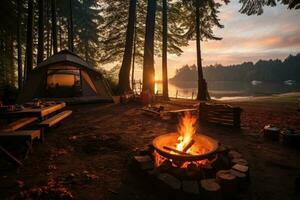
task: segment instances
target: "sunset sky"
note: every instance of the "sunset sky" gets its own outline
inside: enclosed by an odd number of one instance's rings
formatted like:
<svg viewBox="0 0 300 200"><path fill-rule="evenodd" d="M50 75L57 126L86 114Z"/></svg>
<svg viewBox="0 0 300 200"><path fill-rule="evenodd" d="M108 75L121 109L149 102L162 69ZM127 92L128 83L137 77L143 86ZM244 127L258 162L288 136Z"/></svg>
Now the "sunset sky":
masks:
<svg viewBox="0 0 300 200"><path fill-rule="evenodd" d="M241 6L236 0L222 7L220 11L220 15L221 22L225 27L222 29L216 29L214 33L224 39L220 41L214 41L202 42L202 56L204 65L208 65L218 63L225 65L232 64L237 64L246 61L251 61L255 62L261 59L272 59L276 58L283 59L290 54L300 53L300 10L289 10L286 6L280 5L273 7L265 7L263 15L257 16L247 16L238 12ZM168 55L168 66L169 78L174 76L176 68L179 68L186 64L196 64L196 51L195 42L191 41L189 46L183 48L184 53L179 57L175 55ZM161 75L161 58L155 58L156 73L159 79ZM141 74L141 69L139 69L136 75L137 79Z"/></svg>

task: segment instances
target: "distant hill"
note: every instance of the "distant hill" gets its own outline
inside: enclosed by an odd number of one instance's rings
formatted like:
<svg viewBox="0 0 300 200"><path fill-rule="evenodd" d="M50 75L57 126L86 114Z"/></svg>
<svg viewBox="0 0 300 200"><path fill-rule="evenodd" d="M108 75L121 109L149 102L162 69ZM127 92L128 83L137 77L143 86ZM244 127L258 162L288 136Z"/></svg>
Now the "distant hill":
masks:
<svg viewBox="0 0 300 200"><path fill-rule="evenodd" d="M254 64L255 63L250 62L246 62L237 65L223 66L219 64L206 67L203 68L204 77L208 81L235 81L248 82L253 80L266 81L275 81L296 80L300 80L300 54L294 55L296 56L291 55L287 57L284 61L278 59L274 60L260 60ZM187 81L197 81L197 69L195 65L190 66L186 65L177 70L174 77L170 79L170 82L173 83Z"/></svg>

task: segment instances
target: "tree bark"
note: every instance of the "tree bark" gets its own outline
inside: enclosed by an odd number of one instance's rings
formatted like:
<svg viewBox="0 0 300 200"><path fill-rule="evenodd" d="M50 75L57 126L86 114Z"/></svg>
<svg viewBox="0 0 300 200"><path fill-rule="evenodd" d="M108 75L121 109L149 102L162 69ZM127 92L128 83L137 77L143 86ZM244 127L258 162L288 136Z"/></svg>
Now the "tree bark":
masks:
<svg viewBox="0 0 300 200"><path fill-rule="evenodd" d="M52 20L52 35L53 49L53 53L56 54L57 52L57 26L56 11L56 0L51 0L51 4Z"/></svg>
<svg viewBox="0 0 300 200"><path fill-rule="evenodd" d="M125 91L130 90L130 71L132 55L133 44L134 36L134 31L135 19L134 21L136 10L136 0L130 0L129 11L128 22L126 36L125 51L124 49L123 59L119 74L119 84L118 86L120 94L124 93Z"/></svg>
<svg viewBox="0 0 300 200"><path fill-rule="evenodd" d="M26 80L28 80L30 76L33 66L33 0L28 0L28 14L27 23L27 27L26 52Z"/></svg>
<svg viewBox="0 0 300 200"><path fill-rule="evenodd" d="M154 94L154 78L155 74L154 65L154 38L155 24L156 4L156 0L148 0L147 14L146 21L146 29L144 47L144 53L143 74L143 91L147 91L147 90L152 94Z"/></svg>
<svg viewBox="0 0 300 200"><path fill-rule="evenodd" d="M132 84L130 85L132 85L132 89L134 89L135 85L134 79L135 65L136 48L136 41L137 35L136 37L137 33L136 30L136 26L135 24L134 37L133 51L132 58L132 65L131 80ZM135 17L136 19L136 16Z"/></svg>
<svg viewBox="0 0 300 200"><path fill-rule="evenodd" d="M72 0L69 0L69 13L68 28L68 46L69 50L73 52L74 50L73 35L73 7Z"/></svg>
<svg viewBox="0 0 300 200"><path fill-rule="evenodd" d="M163 36L162 41L163 39L162 46L162 66L163 88L163 97L166 101L167 100L169 99L168 92L168 81L167 62L167 48L168 30L168 20L167 22L168 13L167 15L168 7L167 0L163 0L163 15L162 19L163 29Z"/></svg>
<svg viewBox="0 0 300 200"><path fill-rule="evenodd" d="M46 0L46 33L47 31L46 38L47 38L46 41L47 39L46 45L46 49L47 59L50 56L51 52L50 53L51 38L50 34L51 28L49 21L50 15L49 9L50 5L49 4L49 0Z"/></svg>
<svg viewBox="0 0 300 200"><path fill-rule="evenodd" d="M21 37L21 14L22 4L21 0L18 0L17 3L17 18L18 16L17 23L17 48L18 66L18 86L19 92L22 88L23 83L22 68L22 54Z"/></svg>
<svg viewBox="0 0 300 200"><path fill-rule="evenodd" d="M37 60L37 64L41 63L43 61L44 53L44 0L39 0L38 3L39 9L38 14L39 12L38 25L38 51Z"/></svg>
<svg viewBox="0 0 300 200"><path fill-rule="evenodd" d="M198 77L198 89L197 100L206 101L208 98L207 85L205 80L203 77L202 64L201 51L201 47L200 43L201 39L200 30L200 12L199 10L200 4L199 0L196 0L196 37L197 55L197 59Z"/></svg>

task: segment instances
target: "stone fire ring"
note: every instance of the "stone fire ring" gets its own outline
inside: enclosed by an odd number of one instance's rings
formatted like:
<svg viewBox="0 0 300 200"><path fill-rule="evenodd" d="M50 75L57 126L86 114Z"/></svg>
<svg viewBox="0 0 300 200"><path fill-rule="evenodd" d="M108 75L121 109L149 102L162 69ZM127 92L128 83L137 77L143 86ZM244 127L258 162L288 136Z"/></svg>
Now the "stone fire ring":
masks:
<svg viewBox="0 0 300 200"><path fill-rule="evenodd" d="M200 134L196 134L193 138L195 142L194 146L195 145L198 145L206 149L206 152L202 154L194 155L186 155L172 154L167 150L162 147L167 146L174 146L174 144L176 144L178 136L179 136L178 133L170 133L168 134L160 135L153 140L153 145L155 150L162 156L166 158L171 159L182 161L198 161L211 158L211 156L212 156L217 153L217 148L218 150L219 145L218 141L210 137Z"/></svg>

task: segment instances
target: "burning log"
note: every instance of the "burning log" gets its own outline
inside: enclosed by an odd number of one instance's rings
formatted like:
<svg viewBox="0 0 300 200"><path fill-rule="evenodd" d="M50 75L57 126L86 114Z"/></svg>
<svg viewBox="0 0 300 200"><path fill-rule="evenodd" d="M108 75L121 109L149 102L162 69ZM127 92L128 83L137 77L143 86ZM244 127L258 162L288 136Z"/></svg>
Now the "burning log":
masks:
<svg viewBox="0 0 300 200"><path fill-rule="evenodd" d="M194 140L190 140L188 144L184 147L183 152L185 152L185 153L192 147L195 142Z"/></svg>
<svg viewBox="0 0 300 200"><path fill-rule="evenodd" d="M178 154L183 155L191 155L191 154L181 151L180 151L175 148L170 147L166 146L163 146L164 149L170 151L171 152L172 151Z"/></svg>

